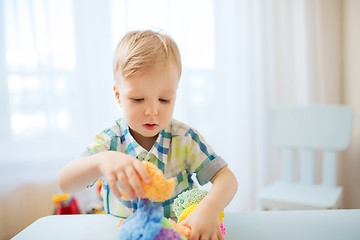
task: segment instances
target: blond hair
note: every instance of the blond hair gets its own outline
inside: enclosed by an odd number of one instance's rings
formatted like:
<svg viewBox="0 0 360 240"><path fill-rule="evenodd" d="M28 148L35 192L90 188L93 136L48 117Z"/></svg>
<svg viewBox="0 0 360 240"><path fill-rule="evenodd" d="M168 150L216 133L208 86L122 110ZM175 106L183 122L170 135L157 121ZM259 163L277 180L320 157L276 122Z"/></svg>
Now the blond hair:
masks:
<svg viewBox="0 0 360 240"><path fill-rule="evenodd" d="M113 62L114 79L116 83L121 77L126 78L141 74L156 63L173 63L177 69L180 78L182 70L180 52L174 40L168 36L160 33L149 30L144 31L136 31L128 32L119 42L116 47Z"/></svg>

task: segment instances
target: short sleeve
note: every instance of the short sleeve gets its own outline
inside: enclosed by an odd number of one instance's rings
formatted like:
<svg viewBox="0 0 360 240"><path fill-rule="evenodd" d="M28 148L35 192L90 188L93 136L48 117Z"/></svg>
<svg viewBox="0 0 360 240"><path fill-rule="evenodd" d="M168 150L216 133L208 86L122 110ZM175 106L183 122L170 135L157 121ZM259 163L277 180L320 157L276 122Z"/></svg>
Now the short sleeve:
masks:
<svg viewBox="0 0 360 240"><path fill-rule="evenodd" d="M228 164L219 156L215 153L211 147L205 141L201 134L195 130L190 128L187 134L187 163L190 173L196 173L196 177L200 185L203 185L209 182L217 172Z"/></svg>
<svg viewBox="0 0 360 240"><path fill-rule="evenodd" d="M87 151L91 154L93 154L104 151L108 151L110 149L111 137L106 134L105 132L101 132L94 137L91 142L87 147Z"/></svg>
<svg viewBox="0 0 360 240"><path fill-rule="evenodd" d="M92 155L100 152L107 151L110 149L111 138L108 135L103 132L101 132L94 137L91 142L86 148L86 149L81 155L81 157L91 156ZM95 184L97 180L87 186L87 188L91 187Z"/></svg>

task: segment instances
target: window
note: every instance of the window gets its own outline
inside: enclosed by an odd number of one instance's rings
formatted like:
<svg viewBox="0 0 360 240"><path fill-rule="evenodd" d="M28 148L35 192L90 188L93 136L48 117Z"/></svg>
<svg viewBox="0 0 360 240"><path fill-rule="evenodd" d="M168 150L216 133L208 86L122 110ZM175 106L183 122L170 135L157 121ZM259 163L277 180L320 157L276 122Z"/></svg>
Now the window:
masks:
<svg viewBox="0 0 360 240"><path fill-rule="evenodd" d="M1 160L24 161L32 154L34 158L45 157L62 147L54 143L58 140L70 139L75 126L76 111L79 106L76 102L74 87L80 85L76 80L76 59L73 12L71 0L44 1L18 1L7 0L2 2L2 9L4 13L5 24L1 27L5 37L4 54L0 57L5 66L2 77L4 81L1 91L2 99L1 104L2 112L1 117L3 125L2 130L1 144L3 148Z"/></svg>
<svg viewBox="0 0 360 240"><path fill-rule="evenodd" d="M91 3L71 0L33 1L5 0L1 4L5 24L0 27L5 44L1 46L4 53L0 55L2 72L1 104L1 148L0 163L33 162L43 162L56 158L67 161L79 155L95 133L99 132L119 116L119 112L112 94L112 54L117 42L127 31L137 29L151 29L164 32L174 38L178 45L182 55L183 73L174 117L201 128L212 113L205 109L212 104L214 92L213 87L215 58L213 4L208 0L194 1L180 1L160 0L155 3L144 0L136 1L113 1L107 3L97 2Z"/></svg>

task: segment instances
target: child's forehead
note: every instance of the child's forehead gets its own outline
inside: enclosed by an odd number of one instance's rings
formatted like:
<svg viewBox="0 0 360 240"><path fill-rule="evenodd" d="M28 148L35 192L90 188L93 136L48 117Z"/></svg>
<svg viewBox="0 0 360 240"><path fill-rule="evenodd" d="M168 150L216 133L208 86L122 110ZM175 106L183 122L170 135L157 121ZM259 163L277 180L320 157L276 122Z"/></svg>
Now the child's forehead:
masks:
<svg viewBox="0 0 360 240"><path fill-rule="evenodd" d="M164 95L173 96L171 95L176 95L177 90L177 86L166 86L162 85L158 86L152 86L148 87L140 84L134 84L128 83L130 84L125 84L125 86L123 85L121 89L128 95L137 95L152 94L152 93L156 94L158 93Z"/></svg>
<svg viewBox="0 0 360 240"><path fill-rule="evenodd" d="M124 78L120 80L119 86L120 90L123 94L135 96L154 94L158 95L158 94L162 95L171 96L176 95L177 90L178 86L178 81L174 79L170 80L165 80L166 84L164 81L159 81L147 78L138 78L134 77L132 78Z"/></svg>
<svg viewBox="0 0 360 240"><path fill-rule="evenodd" d="M140 71L138 71L130 76L126 77L122 77L120 78L120 82L129 85L145 84L146 85L150 84L157 83L165 84L170 86L173 85L177 85L179 81L179 76L175 66L173 64L163 63L158 63Z"/></svg>
<svg viewBox="0 0 360 240"><path fill-rule="evenodd" d="M129 88L128 87L126 92L129 94L136 94L142 91L142 90L146 90L149 91L150 89L143 88L139 87L139 88L135 86L136 87ZM158 88L162 93L167 94L176 94L177 90L176 88L171 88L162 87Z"/></svg>

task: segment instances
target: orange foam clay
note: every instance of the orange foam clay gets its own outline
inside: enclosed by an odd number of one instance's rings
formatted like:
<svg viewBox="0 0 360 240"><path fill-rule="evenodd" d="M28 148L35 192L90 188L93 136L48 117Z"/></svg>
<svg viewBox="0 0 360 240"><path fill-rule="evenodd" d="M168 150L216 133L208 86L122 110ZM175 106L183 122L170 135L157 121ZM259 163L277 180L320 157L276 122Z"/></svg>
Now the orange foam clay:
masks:
<svg viewBox="0 0 360 240"><path fill-rule="evenodd" d="M191 228L185 225L181 225L176 223L175 221L170 218L168 219L169 221L178 232L188 239L190 238L191 232Z"/></svg>
<svg viewBox="0 0 360 240"><path fill-rule="evenodd" d="M163 172L159 169L152 163L147 161L143 161L142 163L144 164L152 180L150 184L147 184L142 181L142 185L145 193L144 198L147 198L153 201L155 201L162 202L167 200L171 197L175 187L175 180L173 179L166 179L163 174ZM129 199L126 194L127 193L122 193L122 195L125 199Z"/></svg>
<svg viewBox="0 0 360 240"><path fill-rule="evenodd" d="M117 226L118 227L120 228L124 221L125 220L121 218L118 223Z"/></svg>

